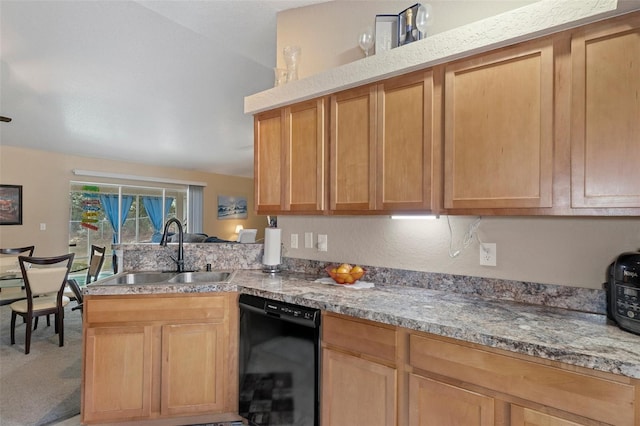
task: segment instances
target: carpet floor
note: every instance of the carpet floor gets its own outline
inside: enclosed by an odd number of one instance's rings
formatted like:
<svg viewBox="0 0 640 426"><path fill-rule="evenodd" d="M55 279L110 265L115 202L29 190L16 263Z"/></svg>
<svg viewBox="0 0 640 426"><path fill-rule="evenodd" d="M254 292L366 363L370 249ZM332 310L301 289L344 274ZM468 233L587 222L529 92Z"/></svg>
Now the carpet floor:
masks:
<svg viewBox="0 0 640 426"><path fill-rule="evenodd" d="M11 310L8 305L0 306L0 422L1 426L50 425L80 414L81 355L82 351L82 324L80 311L70 311L76 302L71 302L66 309L64 321L64 347L58 347L58 337L54 332L53 317L51 326L47 327L45 317L40 317L37 329L32 332L30 355L24 355L25 333L25 325L18 316L16 327L16 345L10 345L10 322Z"/></svg>

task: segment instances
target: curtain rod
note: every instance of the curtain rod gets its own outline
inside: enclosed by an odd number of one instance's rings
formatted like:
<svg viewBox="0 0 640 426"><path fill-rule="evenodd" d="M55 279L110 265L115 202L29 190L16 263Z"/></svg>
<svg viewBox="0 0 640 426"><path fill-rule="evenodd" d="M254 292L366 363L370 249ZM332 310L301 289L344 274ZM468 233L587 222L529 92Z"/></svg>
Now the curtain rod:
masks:
<svg viewBox="0 0 640 426"><path fill-rule="evenodd" d="M152 177L132 175L123 174L107 172L83 170L79 169L73 169L72 171L75 176L83 176L107 178L115 179L132 180L160 183L177 184L206 187L208 185L204 182L181 180L166 178Z"/></svg>

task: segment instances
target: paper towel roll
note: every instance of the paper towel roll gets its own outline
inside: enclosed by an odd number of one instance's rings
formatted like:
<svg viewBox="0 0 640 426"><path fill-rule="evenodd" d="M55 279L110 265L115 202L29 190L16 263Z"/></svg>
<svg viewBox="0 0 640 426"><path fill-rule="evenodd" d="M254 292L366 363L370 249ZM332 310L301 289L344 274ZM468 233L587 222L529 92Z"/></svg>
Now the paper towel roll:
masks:
<svg viewBox="0 0 640 426"><path fill-rule="evenodd" d="M265 228L264 248L263 263L265 265L272 266L279 265L281 261L281 228Z"/></svg>

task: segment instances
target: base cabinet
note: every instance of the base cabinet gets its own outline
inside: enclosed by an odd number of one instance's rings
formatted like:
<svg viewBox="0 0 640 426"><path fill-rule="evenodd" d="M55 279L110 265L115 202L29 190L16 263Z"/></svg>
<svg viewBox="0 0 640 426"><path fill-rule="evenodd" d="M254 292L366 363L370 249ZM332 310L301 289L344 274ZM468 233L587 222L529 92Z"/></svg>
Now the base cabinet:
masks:
<svg viewBox="0 0 640 426"><path fill-rule="evenodd" d="M430 426L453 425L478 426L489 426L494 425L494 399L490 397L461 388L424 377L413 374L409 378L409 426Z"/></svg>
<svg viewBox="0 0 640 426"><path fill-rule="evenodd" d="M511 426L580 426L581 424L547 414L531 409L515 405L511 406Z"/></svg>
<svg viewBox="0 0 640 426"><path fill-rule="evenodd" d="M237 351L237 330L236 297L233 293L203 296L96 296L85 298L84 359L82 401L82 422L87 424L166 419L192 415L186 423L191 423L200 416L237 412L237 361L234 355Z"/></svg>
<svg viewBox="0 0 640 426"><path fill-rule="evenodd" d="M634 426L640 424L639 396L640 381L621 376L568 365L406 329L324 312L323 325L322 426L353 424L411 426L592 426L599 425Z"/></svg>
<svg viewBox="0 0 640 426"><path fill-rule="evenodd" d="M386 426L397 424L397 370L395 366L396 331L393 327L385 326L366 321L352 319L326 313L323 317L321 422L323 426L359 425Z"/></svg>
<svg viewBox="0 0 640 426"><path fill-rule="evenodd" d="M326 426L331 425L353 425L360 424L374 426L385 426L395 424L396 410L396 369L355 356L326 348L323 352L323 401L322 424Z"/></svg>

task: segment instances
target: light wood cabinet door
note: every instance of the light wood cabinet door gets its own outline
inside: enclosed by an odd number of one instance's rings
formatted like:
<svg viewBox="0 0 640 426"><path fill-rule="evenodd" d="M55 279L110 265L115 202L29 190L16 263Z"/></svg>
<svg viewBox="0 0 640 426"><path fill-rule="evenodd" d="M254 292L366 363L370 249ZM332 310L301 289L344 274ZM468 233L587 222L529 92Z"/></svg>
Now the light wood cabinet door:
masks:
<svg viewBox="0 0 640 426"><path fill-rule="evenodd" d="M85 338L83 413L83 421L100 421L147 418L151 413L152 348L152 326L121 326L119 327L91 328L86 331Z"/></svg>
<svg viewBox="0 0 640 426"><path fill-rule="evenodd" d="M442 74L429 70L387 80L380 83L349 90L331 96L330 165L330 210L337 213L425 211L431 211L441 193L438 188L440 181L440 150L441 78L434 77Z"/></svg>
<svg viewBox="0 0 640 426"><path fill-rule="evenodd" d="M322 213L325 206L326 165L325 154L326 139L325 122L325 98L320 98L256 115L254 119L254 185L256 210L258 214L287 212L310 213Z"/></svg>
<svg viewBox="0 0 640 426"><path fill-rule="evenodd" d="M510 426L583 426L583 423L578 423L557 417L528 408L523 407L516 405L511 405L511 421Z"/></svg>
<svg viewBox="0 0 640 426"><path fill-rule="evenodd" d="M287 174L284 179L285 186L284 210L294 212L305 213L323 213L325 202L325 119L325 100L321 98L291 106L285 109L285 135L286 146L283 171Z"/></svg>
<svg viewBox="0 0 640 426"><path fill-rule="evenodd" d="M447 65L445 75L445 208L539 208L552 206L554 84L553 42L546 38Z"/></svg>
<svg viewBox="0 0 640 426"><path fill-rule="evenodd" d="M330 143L330 210L337 212L361 212L375 209L376 125L376 85L371 85L342 92L331 96Z"/></svg>
<svg viewBox="0 0 640 426"><path fill-rule="evenodd" d="M396 369L361 358L330 349L323 349L321 421L323 426L364 425L373 426L390 426L396 424Z"/></svg>
<svg viewBox="0 0 640 426"><path fill-rule="evenodd" d="M283 110L275 110L256 115L254 119L254 191L255 207L258 214L281 211L283 194L282 183L282 160L285 149L284 145Z"/></svg>
<svg viewBox="0 0 640 426"><path fill-rule="evenodd" d="M441 193L439 189L441 168L440 139L441 90L442 86L441 67L435 71L431 70L415 73L385 81L377 86L377 162L376 209L383 211L430 211L435 209L436 199Z"/></svg>
<svg viewBox="0 0 640 426"><path fill-rule="evenodd" d="M225 403L224 399L225 375L223 359L228 349L224 347L224 324L205 324L191 324L169 325L162 327L162 363L161 414L166 415L187 414L222 411Z"/></svg>
<svg viewBox="0 0 640 426"><path fill-rule="evenodd" d="M571 162L572 208L595 207L640 207L640 133L640 14L636 13L628 17L620 18L601 24L590 26L577 32L572 39L572 85Z"/></svg>
<svg viewBox="0 0 640 426"><path fill-rule="evenodd" d="M431 426L454 425L477 426L494 426L494 402L493 398L461 388L416 375L411 373L409 380L409 426Z"/></svg>

